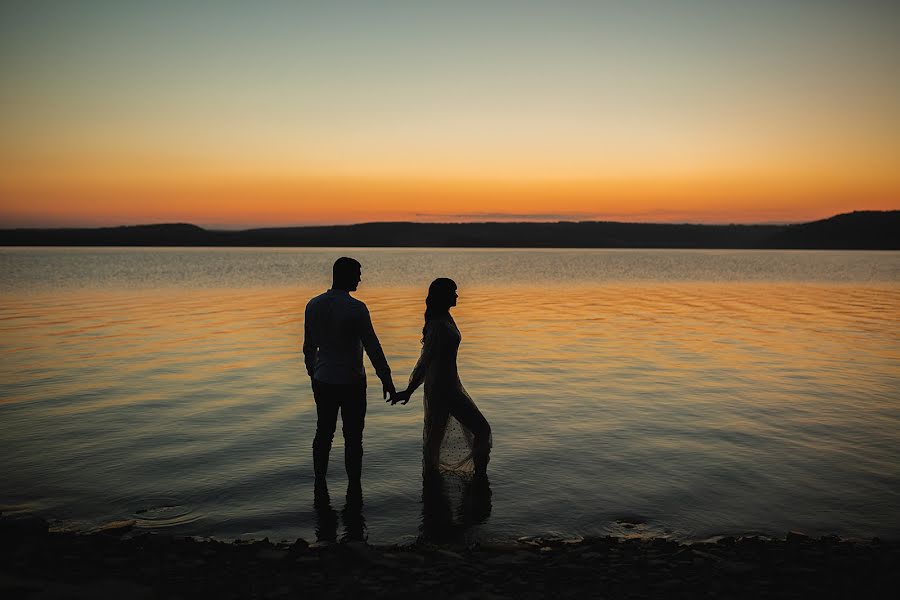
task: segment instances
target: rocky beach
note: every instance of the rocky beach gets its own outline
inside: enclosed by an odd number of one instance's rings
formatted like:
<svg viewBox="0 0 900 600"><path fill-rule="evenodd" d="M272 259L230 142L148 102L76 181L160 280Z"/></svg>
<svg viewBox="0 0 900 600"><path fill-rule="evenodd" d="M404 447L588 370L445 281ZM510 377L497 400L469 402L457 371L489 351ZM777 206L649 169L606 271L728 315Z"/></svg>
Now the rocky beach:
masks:
<svg viewBox="0 0 900 600"><path fill-rule="evenodd" d="M850 541L834 537L813 538L791 531L783 540L758 537L725 537L712 541L684 543L662 538L524 538L503 543L465 545L420 543L406 546L372 546L362 542L311 544L303 540L274 543L266 539L227 542L178 537L133 529L127 521L90 533L51 531L47 522L35 517L11 516L1 518L0 594L5 598L294 598L344 597L393 598L553 598L560 597L631 598L893 598L900 585L900 544L890 540Z"/></svg>

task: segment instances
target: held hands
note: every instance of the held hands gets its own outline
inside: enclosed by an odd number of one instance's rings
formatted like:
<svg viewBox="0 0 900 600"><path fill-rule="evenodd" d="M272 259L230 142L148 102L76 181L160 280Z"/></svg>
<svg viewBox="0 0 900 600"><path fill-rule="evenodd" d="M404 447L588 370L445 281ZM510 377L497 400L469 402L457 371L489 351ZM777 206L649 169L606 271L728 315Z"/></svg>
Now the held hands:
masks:
<svg viewBox="0 0 900 600"><path fill-rule="evenodd" d="M387 401L394 405L399 402L404 405L408 403L411 395L411 392L408 390L404 390L399 392L395 392Z"/></svg>
<svg viewBox="0 0 900 600"><path fill-rule="evenodd" d="M388 377L383 383L383 398L392 405L396 404L398 402L404 404L408 403L412 392L408 389L398 392L395 387L391 379Z"/></svg>

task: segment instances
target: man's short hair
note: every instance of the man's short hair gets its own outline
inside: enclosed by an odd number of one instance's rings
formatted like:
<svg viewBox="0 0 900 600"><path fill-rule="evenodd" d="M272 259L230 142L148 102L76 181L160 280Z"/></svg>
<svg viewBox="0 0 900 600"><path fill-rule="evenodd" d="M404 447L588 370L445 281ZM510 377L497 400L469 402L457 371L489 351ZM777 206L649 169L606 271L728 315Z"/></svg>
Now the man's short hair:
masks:
<svg viewBox="0 0 900 600"><path fill-rule="evenodd" d="M343 280L355 276L361 269L361 264L353 258L345 257L340 257L335 262L333 266L333 278L336 280Z"/></svg>

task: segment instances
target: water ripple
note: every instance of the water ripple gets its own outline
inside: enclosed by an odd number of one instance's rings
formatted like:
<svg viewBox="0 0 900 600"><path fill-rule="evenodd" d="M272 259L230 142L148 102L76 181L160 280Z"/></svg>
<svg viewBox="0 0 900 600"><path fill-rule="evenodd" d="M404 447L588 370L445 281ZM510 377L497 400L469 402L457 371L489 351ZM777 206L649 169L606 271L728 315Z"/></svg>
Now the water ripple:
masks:
<svg viewBox="0 0 900 600"><path fill-rule="evenodd" d="M476 530L486 538L558 532L562 535L658 533L686 538L751 531L900 535L900 370L900 262L896 253L524 252L364 251L373 261L358 295L367 302L398 383L410 372L420 349L423 291L430 273L450 274L460 282L460 304L454 312L464 338L459 357L461 378L494 428L491 517ZM35 270L69 269L53 286L37 285L19 268L14 290L6 273L0 297L0 447L4 455L2 506L31 508L67 523L99 524L119 520L202 535L311 536L316 524L310 463L315 411L300 352L304 301L328 285L316 270L333 258L325 251L187 252L192 261L178 272L178 251L75 253L81 272L53 251L30 253ZM366 430L365 513L370 542L415 539L420 522L421 392L405 407L387 407L371 382ZM344 500L340 431L332 453L331 502L338 511ZM228 259L236 265L229 288L214 278ZM305 265L294 282L284 281L285 264ZM147 266L150 285L142 286L132 270ZM277 259L278 277L265 270ZM211 267L191 282L206 260Z"/></svg>

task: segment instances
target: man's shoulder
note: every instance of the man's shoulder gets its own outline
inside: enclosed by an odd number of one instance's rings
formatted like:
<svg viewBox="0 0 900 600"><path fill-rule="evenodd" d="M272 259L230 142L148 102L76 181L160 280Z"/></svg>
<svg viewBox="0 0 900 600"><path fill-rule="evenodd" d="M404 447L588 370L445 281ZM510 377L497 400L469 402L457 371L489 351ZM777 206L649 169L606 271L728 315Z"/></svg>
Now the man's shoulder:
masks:
<svg viewBox="0 0 900 600"><path fill-rule="evenodd" d="M367 307L365 303L358 299L353 297L348 294L344 298L344 300L347 304L349 306L356 310L361 311L367 311Z"/></svg>
<svg viewBox="0 0 900 600"><path fill-rule="evenodd" d="M328 296L328 292L327 291L315 296L308 301L306 306L309 308L321 302L324 298Z"/></svg>
<svg viewBox="0 0 900 600"><path fill-rule="evenodd" d="M356 311L367 312L367 308L364 302L353 297L346 293L336 294L329 290L310 299L307 304L307 310L313 308L317 305L329 300L343 306L352 311Z"/></svg>

